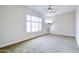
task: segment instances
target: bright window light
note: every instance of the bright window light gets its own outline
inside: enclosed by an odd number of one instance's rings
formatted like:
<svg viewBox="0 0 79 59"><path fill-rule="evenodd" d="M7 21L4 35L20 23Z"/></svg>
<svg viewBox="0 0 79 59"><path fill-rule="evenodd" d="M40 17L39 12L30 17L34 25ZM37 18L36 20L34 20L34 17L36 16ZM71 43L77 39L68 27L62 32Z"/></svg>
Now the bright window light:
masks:
<svg viewBox="0 0 79 59"><path fill-rule="evenodd" d="M37 32L42 30L42 18L41 18L34 16L30 15L26 15L26 32Z"/></svg>
<svg viewBox="0 0 79 59"><path fill-rule="evenodd" d="M52 20L50 19L46 19L46 23L52 23Z"/></svg>

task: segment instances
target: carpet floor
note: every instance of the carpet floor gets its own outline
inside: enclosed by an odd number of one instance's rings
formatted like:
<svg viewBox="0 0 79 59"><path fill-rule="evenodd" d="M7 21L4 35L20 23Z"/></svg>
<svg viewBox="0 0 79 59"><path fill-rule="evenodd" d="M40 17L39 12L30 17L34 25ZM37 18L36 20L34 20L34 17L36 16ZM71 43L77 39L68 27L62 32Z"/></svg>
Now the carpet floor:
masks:
<svg viewBox="0 0 79 59"><path fill-rule="evenodd" d="M79 52L79 48L77 46L76 39L74 37L70 37L66 36L56 35L49 34L44 36L43 36L30 40L20 44L16 46L9 50L9 52L14 53L78 53Z"/></svg>

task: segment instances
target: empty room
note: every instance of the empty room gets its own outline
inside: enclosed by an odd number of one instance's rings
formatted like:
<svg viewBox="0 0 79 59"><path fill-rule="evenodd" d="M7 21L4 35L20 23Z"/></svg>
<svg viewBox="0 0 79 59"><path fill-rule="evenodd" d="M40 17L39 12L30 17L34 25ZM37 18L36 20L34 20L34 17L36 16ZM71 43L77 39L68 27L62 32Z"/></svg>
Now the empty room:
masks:
<svg viewBox="0 0 79 59"><path fill-rule="evenodd" d="M0 53L78 53L79 51L79 6L73 5L0 5Z"/></svg>

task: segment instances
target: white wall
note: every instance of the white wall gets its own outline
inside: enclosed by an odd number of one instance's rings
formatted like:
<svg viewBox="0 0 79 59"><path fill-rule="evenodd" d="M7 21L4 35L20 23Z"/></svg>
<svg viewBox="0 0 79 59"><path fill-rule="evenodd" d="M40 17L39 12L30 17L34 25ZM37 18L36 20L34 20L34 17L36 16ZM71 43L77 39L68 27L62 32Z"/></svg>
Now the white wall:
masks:
<svg viewBox="0 0 79 59"><path fill-rule="evenodd" d="M1 13L0 14L2 16L1 14L3 14L3 25L2 24L3 29L2 33L3 35L3 39L0 38L0 47L6 46L7 45L12 44L19 41L27 40L29 38L36 37L34 36L39 36L39 35L47 33L47 29L46 28L48 27L44 26L42 27L42 31L34 33L26 33L25 26L26 28L25 23L27 13L28 14L34 15L39 17L42 17L42 18L43 20L43 25L45 25L44 20L44 16L43 18L41 14L25 6L0 6L2 7L2 11L0 9L0 13L1 12L3 11L3 13ZM2 21L1 18L0 21Z"/></svg>
<svg viewBox="0 0 79 59"><path fill-rule="evenodd" d="M3 38L3 32L2 34L3 30L3 18L2 14L3 16L3 11L1 5L0 7L0 40L4 39Z"/></svg>
<svg viewBox="0 0 79 59"><path fill-rule="evenodd" d="M78 5L76 12L76 38L78 46L79 48L79 7Z"/></svg>
<svg viewBox="0 0 79 59"><path fill-rule="evenodd" d="M50 33L55 34L64 35L71 36L75 36L75 12L68 12L70 13L66 13L58 15L52 17L50 18L54 21L53 22L51 26Z"/></svg>

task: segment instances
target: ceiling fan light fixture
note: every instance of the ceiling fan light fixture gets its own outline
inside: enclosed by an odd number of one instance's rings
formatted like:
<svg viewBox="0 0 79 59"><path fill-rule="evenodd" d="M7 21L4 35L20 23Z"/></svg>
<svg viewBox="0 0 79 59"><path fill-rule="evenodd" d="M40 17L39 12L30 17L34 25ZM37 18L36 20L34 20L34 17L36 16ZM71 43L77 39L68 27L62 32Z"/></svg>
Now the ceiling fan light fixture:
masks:
<svg viewBox="0 0 79 59"><path fill-rule="evenodd" d="M49 9L48 11L51 12L53 10Z"/></svg>
<svg viewBox="0 0 79 59"><path fill-rule="evenodd" d="M55 10L52 5L49 5L48 10L49 13L51 13L55 12Z"/></svg>

